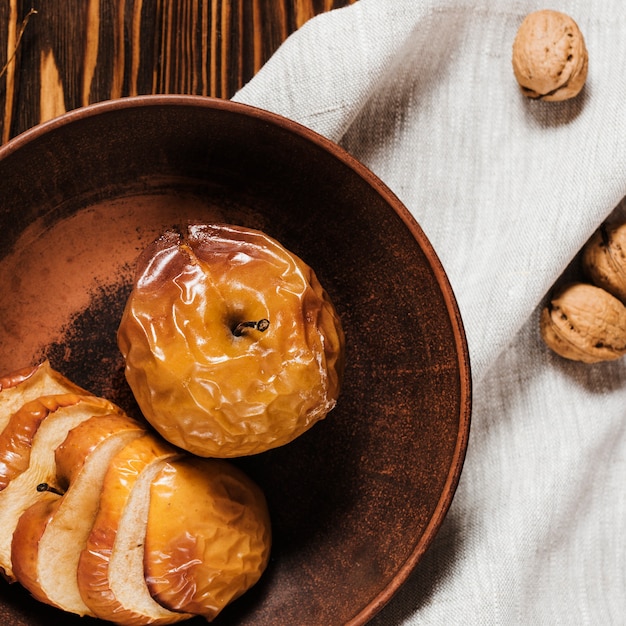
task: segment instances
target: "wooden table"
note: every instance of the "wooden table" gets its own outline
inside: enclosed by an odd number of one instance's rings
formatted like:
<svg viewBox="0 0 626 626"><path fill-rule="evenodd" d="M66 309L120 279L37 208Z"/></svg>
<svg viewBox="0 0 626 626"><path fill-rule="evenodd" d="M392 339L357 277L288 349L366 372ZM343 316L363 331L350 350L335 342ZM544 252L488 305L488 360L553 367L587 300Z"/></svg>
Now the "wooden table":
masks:
<svg viewBox="0 0 626 626"><path fill-rule="evenodd" d="M229 98L252 77L284 40L307 20L319 13L352 4L354 0L0 0L0 144L33 126L73 109L96 102L133 95L176 93Z"/></svg>

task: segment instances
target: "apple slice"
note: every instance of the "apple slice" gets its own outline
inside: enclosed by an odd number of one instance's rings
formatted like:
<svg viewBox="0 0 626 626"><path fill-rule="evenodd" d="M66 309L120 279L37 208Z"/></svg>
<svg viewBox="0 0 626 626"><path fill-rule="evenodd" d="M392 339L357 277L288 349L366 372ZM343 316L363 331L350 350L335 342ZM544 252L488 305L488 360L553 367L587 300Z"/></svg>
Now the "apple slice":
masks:
<svg viewBox="0 0 626 626"><path fill-rule="evenodd" d="M26 509L40 500L49 500L55 495L47 491L39 491L38 486L44 483L57 487L54 483L56 476L55 450L65 439L70 430L94 415L105 415L122 412L115 405L103 399L92 396L76 396L71 393L39 399L39 405L46 408L42 411L19 411L13 414L6 429L33 432L29 450L22 446L19 448L29 457L27 467L12 477L0 494L0 568L8 580L14 580L11 557L11 546L13 533L22 514ZM29 420L33 420L35 426L28 427ZM22 420L27 421L26 425L22 425Z"/></svg>
<svg viewBox="0 0 626 626"><path fill-rule="evenodd" d="M147 583L154 598L171 610L184 611L204 616L210 622L230 602L242 594L258 581L268 562L271 542L270 520L264 495L255 483L231 463L214 459L204 459L187 456L167 461L156 476L152 484L146 539L145 569Z"/></svg>
<svg viewBox="0 0 626 626"><path fill-rule="evenodd" d="M190 614L173 612L163 607L151 597L144 577L144 542L148 513L151 481L166 460L178 456L179 452L150 433L130 442L112 458L105 476L100 497L100 506L85 548L80 556L77 572L78 585L84 602L98 618L128 625L145 624L168 624L190 618Z"/></svg>
<svg viewBox="0 0 626 626"><path fill-rule="evenodd" d="M52 368L48 359L36 366L22 369L4 376L0 377L0 430L4 429L12 415L16 411L24 404L41 396L69 393L74 393L80 395L89 395L87 392L69 380Z"/></svg>
<svg viewBox="0 0 626 626"><path fill-rule="evenodd" d="M59 409L75 405L81 401L81 396L71 393L65 393L60 395L44 396L27 402L14 413L0 435L0 492L17 476L29 467L33 440L36 433L44 419Z"/></svg>
<svg viewBox="0 0 626 626"><path fill-rule="evenodd" d="M14 532L12 544L12 559L14 576L36 599L64 610L81 615L94 615L81 598L76 576L80 554L85 546L98 510L104 477L113 456L132 440L146 433L145 429L136 421L124 415L104 415L90 418L69 431L65 440L56 450L57 485L68 485L67 490L53 501L46 500L38 502L23 513Z"/></svg>

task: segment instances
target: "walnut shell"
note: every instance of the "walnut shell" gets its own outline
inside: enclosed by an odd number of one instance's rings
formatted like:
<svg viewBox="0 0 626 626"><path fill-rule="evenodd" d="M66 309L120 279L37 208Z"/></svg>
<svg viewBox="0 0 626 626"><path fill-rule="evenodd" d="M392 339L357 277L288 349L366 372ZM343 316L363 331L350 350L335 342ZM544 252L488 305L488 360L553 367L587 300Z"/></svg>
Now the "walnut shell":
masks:
<svg viewBox="0 0 626 626"><path fill-rule="evenodd" d="M591 237L583 248L582 259L583 269L593 284L604 289L622 301L626 303L626 224L608 224L604 223Z"/></svg>
<svg viewBox="0 0 626 626"><path fill-rule="evenodd" d="M514 41L512 61L514 73L522 91L527 97L549 101L560 101L574 97L580 92L586 80L588 69L588 55L583 36L576 22L566 14L551 10L541 10L528 14L520 26Z"/></svg>
<svg viewBox="0 0 626 626"><path fill-rule="evenodd" d="M540 323L541 334L544 341L554 352L567 359L591 363L618 359L626 353L626 306L619 300L603 289L594 285L583 283L571 283L561 288L552 298L541 314Z"/></svg>

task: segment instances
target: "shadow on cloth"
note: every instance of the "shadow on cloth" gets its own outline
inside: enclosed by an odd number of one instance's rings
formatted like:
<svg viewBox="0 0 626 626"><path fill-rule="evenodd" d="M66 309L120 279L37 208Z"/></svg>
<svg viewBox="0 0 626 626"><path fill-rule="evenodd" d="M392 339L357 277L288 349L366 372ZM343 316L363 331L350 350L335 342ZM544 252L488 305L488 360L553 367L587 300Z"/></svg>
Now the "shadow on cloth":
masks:
<svg viewBox="0 0 626 626"><path fill-rule="evenodd" d="M525 114L528 121L543 128L553 127L554 128L568 124L574 121L583 111L586 103L589 99L589 85L585 85L581 91L576 97L560 102L554 102L531 99L524 97L525 105Z"/></svg>

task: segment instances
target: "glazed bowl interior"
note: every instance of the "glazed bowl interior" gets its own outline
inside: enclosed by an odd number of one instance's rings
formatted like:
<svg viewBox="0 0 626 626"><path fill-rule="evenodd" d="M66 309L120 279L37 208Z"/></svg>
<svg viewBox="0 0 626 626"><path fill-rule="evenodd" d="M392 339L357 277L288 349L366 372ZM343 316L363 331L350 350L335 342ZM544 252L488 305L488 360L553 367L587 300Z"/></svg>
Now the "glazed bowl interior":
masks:
<svg viewBox="0 0 626 626"><path fill-rule="evenodd" d="M141 418L123 375L124 365L116 344L116 329L133 280L135 260L143 248L166 229L190 222L225 222L259 229L274 237L312 266L338 309L346 334L346 373L339 403L329 416L293 443L263 454L234 460L265 490L272 518L274 541L270 565L259 583L220 615L214 624L297 625L364 624L388 601L418 563L442 523L458 483L468 439L470 415L470 376L465 338L454 296L433 248L406 209L378 179L338 147L297 124L258 109L210 98L178 96L148 96L103 103L73 112L21 135L0 150L0 373L7 373L48 358L54 367L90 391L108 398ZM37 603L16 585L0 584L0 621L6 626L50 624L61 618L56 610ZM86 624L84 619L63 616L63 624Z"/></svg>

